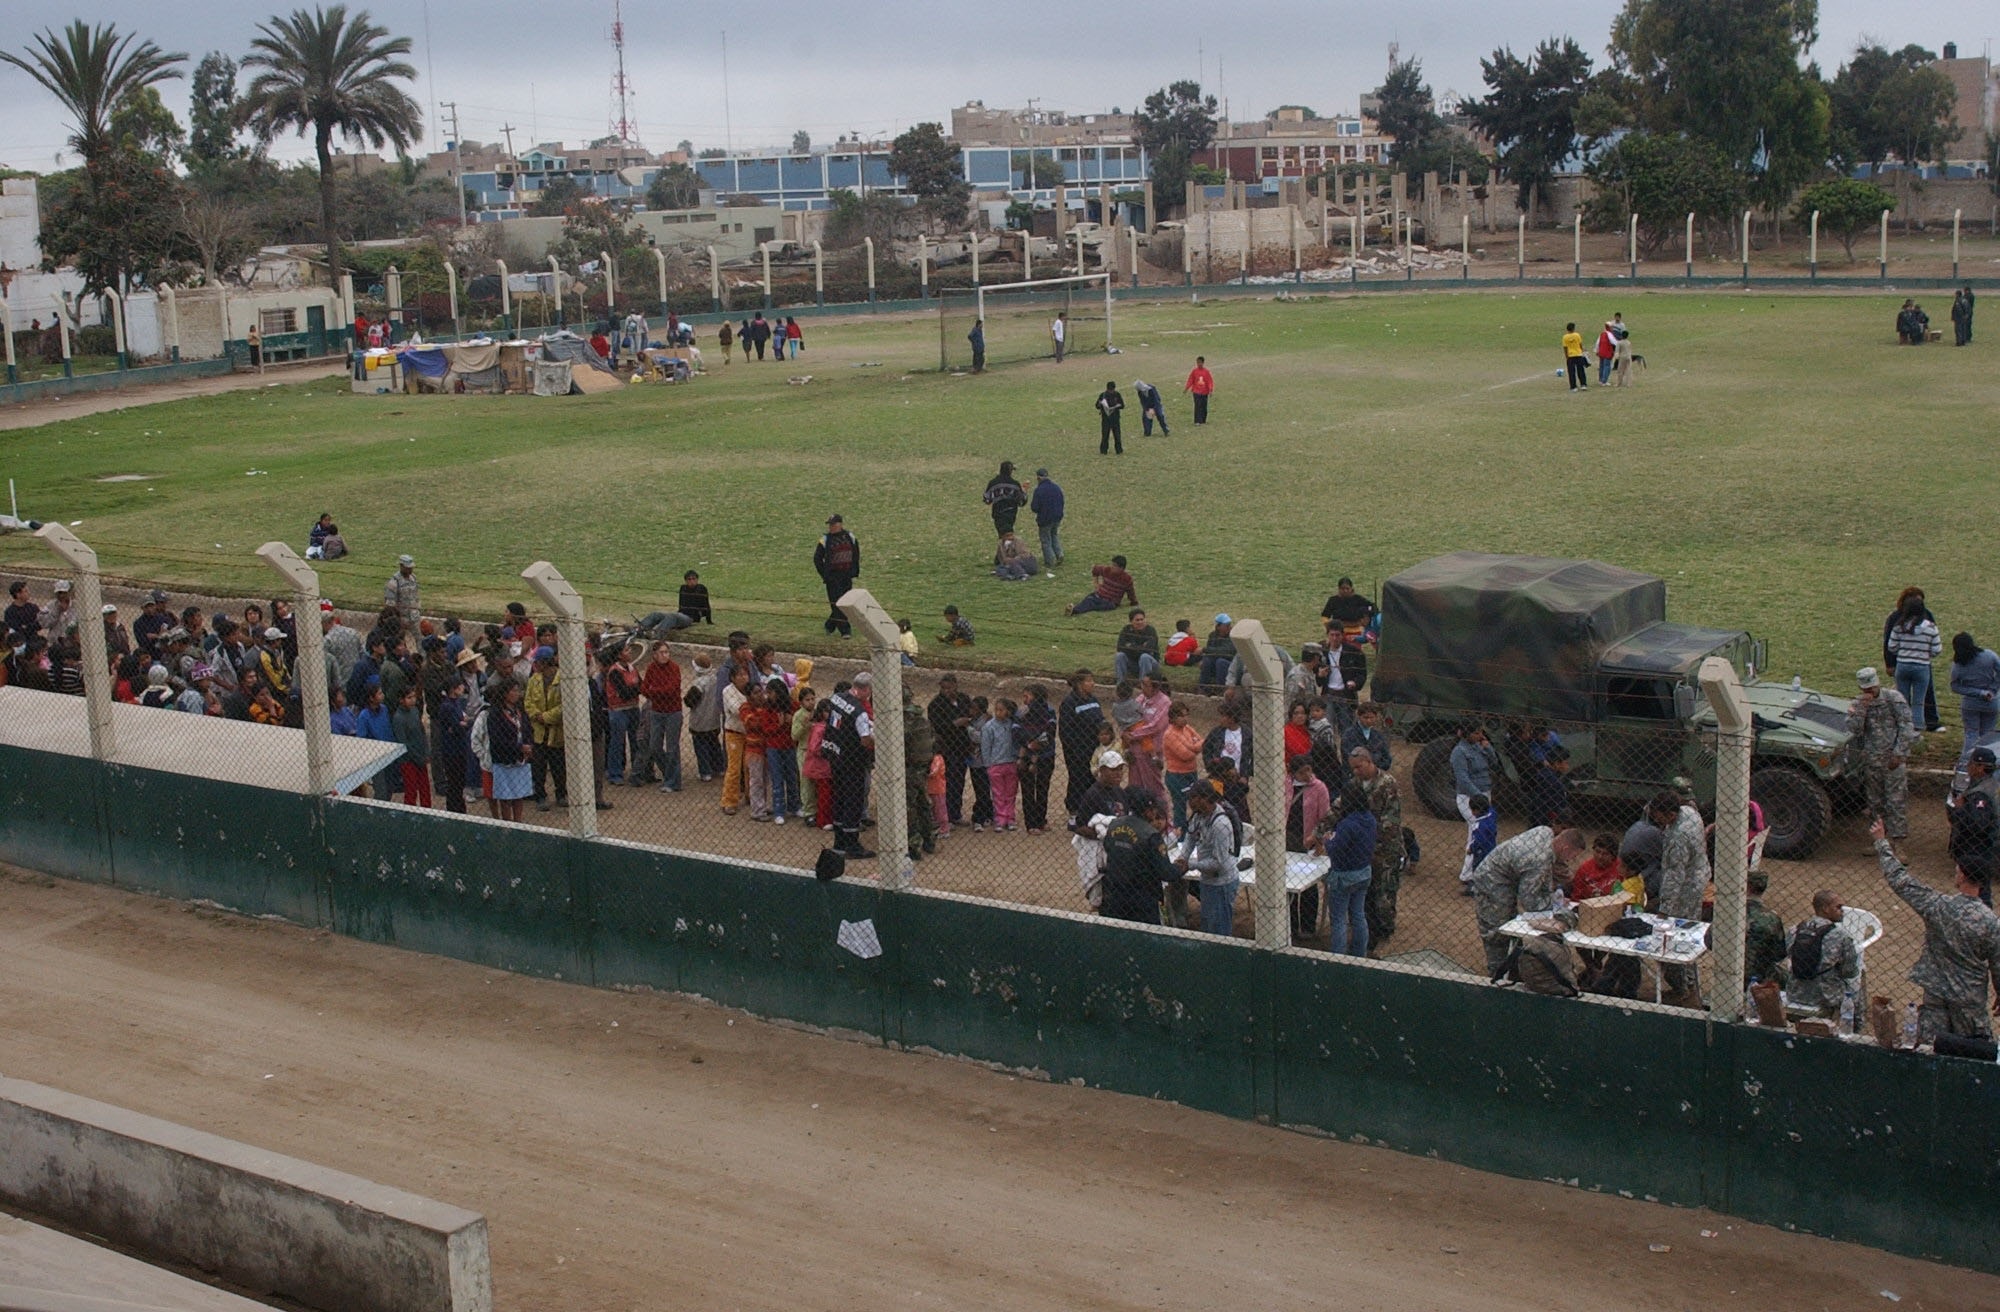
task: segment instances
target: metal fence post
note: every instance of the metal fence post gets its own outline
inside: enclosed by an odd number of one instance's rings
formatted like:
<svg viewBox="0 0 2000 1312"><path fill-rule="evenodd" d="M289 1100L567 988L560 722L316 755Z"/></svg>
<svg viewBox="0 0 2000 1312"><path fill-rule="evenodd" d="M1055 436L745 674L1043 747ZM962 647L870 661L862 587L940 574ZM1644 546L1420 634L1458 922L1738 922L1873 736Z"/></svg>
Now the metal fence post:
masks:
<svg viewBox="0 0 2000 1312"><path fill-rule="evenodd" d="M1714 970L1707 987L1709 1014L1734 1023L1743 1013L1749 788L1754 730L1752 715L1733 665L1722 657L1705 658L1698 675L1718 724L1714 844L1716 892L1713 925Z"/></svg>
<svg viewBox="0 0 2000 1312"><path fill-rule="evenodd" d="M855 588L844 594L836 604L869 640L874 697L871 715L876 746L873 771L873 793L877 830L876 850L881 887L892 889L908 887L912 881L905 783L902 656L897 625L868 590Z"/></svg>
<svg viewBox="0 0 2000 1312"><path fill-rule="evenodd" d="M295 594L294 612L297 662L292 674L300 690L303 725L307 744L309 789L316 797L331 794L335 784L332 753L328 681L326 675L318 574L284 542L272 540L259 548L255 554L291 585Z"/></svg>
<svg viewBox="0 0 2000 1312"><path fill-rule="evenodd" d="M564 746L570 795L569 828L573 837L590 838L597 834L595 782L583 604L580 597L556 567L546 561L536 561L520 573L555 614L558 631L558 673L561 689Z"/></svg>
<svg viewBox="0 0 2000 1312"><path fill-rule="evenodd" d="M112 721L113 690L102 616L103 599L96 552L60 524L46 523L35 533L75 572L74 587L85 691L90 747L94 760L109 761L116 755L115 731Z"/></svg>
<svg viewBox="0 0 2000 1312"><path fill-rule="evenodd" d="M1254 776L1251 808L1262 820L1256 843L1254 905L1255 941L1260 948L1281 949L1291 945L1285 881L1286 859L1282 820L1273 825L1272 818L1284 816L1287 773L1284 752L1284 666L1276 646L1259 620L1237 620L1229 633L1250 674Z"/></svg>

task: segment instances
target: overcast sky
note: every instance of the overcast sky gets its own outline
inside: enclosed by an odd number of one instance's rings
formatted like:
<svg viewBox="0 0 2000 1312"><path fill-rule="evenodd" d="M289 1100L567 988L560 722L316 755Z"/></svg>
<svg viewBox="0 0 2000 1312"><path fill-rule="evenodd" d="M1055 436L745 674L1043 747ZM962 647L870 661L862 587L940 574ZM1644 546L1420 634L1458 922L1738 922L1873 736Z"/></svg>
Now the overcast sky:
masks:
<svg viewBox="0 0 2000 1312"><path fill-rule="evenodd" d="M1598 59L1620 0L1581 0L1563 7L1568 31L1554 27L1553 6L1527 0L1442 0L1422 12L1350 4L1319 6L1252 0L1223 4L1169 0L1094 6L1039 0L984 5L861 0L832 5L783 0L716 7L625 0L627 67L640 139L656 151L688 138L697 146L784 146L801 127L822 144L849 130L885 137L924 119L949 123L950 108L975 98L995 107L1026 104L1079 112L1129 109L1167 81L1197 76L1243 120L1285 103L1304 103L1324 113L1350 112L1385 71L1390 43L1419 60L1437 93L1480 94L1479 58L1506 44L1523 54L1546 36L1571 35ZM520 150L539 139L580 142L606 133L612 119L611 0L552 5L521 0L407 0L371 7L379 22L412 39L429 144L449 135L434 102L456 99L466 138L497 141L508 123ZM1822 0L1818 60L1829 75L1864 34L1890 45L1958 43L1962 54L1980 54L2000 32L2000 7L1970 0L1940 0L1907 9L1870 0ZM270 0L208 0L178 5L115 0L68 11L94 23L107 21L197 59L211 49L241 57L259 23L278 9ZM68 128L51 98L18 70L0 65L0 163L41 172L56 167ZM5 26L7 49L24 50L31 30L18 20ZM161 89L169 104L185 117L186 78ZM292 139L274 153L303 158L307 148ZM44 6L36 11L50 23L67 23Z"/></svg>

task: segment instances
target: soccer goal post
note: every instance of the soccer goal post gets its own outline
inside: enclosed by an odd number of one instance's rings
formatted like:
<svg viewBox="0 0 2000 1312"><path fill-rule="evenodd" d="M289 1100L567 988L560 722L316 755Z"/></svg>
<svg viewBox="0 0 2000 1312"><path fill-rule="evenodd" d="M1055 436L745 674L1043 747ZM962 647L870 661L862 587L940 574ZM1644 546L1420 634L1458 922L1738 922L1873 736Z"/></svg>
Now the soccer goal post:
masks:
<svg viewBox="0 0 2000 1312"><path fill-rule="evenodd" d="M1054 346L1053 325L1059 316L1064 322L1065 354L1102 353L1114 349L1112 280L1108 273L983 285L975 288L942 290L939 294L940 370L969 370L974 366L971 333L976 324L983 330L986 366L1052 357Z"/></svg>

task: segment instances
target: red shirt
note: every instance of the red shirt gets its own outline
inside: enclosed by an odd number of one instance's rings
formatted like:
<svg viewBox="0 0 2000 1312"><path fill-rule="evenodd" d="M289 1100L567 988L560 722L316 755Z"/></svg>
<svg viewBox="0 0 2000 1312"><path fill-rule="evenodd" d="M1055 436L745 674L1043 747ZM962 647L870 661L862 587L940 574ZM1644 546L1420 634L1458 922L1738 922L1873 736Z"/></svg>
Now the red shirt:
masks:
<svg viewBox="0 0 2000 1312"><path fill-rule="evenodd" d="M1309 732L1305 727L1287 722L1284 727L1284 736L1286 759L1288 763L1293 757L1311 754L1311 740Z"/></svg>
<svg viewBox="0 0 2000 1312"><path fill-rule="evenodd" d="M640 690L654 712L665 714L677 713L683 710L681 672L673 660L657 656L646 668L642 676Z"/></svg>
<svg viewBox="0 0 2000 1312"><path fill-rule="evenodd" d="M767 748L788 747L790 743L789 730L783 715L769 706L756 707L746 706L742 712L745 740L744 753L763 753Z"/></svg>
<svg viewBox="0 0 2000 1312"><path fill-rule="evenodd" d="M628 710L636 706L640 690L640 677L628 666L614 664L605 671L605 690L607 709L616 710Z"/></svg>
<svg viewBox="0 0 2000 1312"><path fill-rule="evenodd" d="M1206 367L1198 366L1190 372L1183 390L1197 395L1206 396L1212 394L1214 385L1212 374Z"/></svg>
<svg viewBox="0 0 2000 1312"><path fill-rule="evenodd" d="M1137 606L1135 586L1131 575L1123 569L1109 565L1092 566L1092 574L1096 581L1095 594L1115 605L1125 596L1130 596L1132 605Z"/></svg>
<svg viewBox="0 0 2000 1312"><path fill-rule="evenodd" d="M1615 856L1607 859L1594 855L1578 866L1572 877L1568 894L1571 899L1579 901L1610 894L1622 883L1624 876L1620 863Z"/></svg>

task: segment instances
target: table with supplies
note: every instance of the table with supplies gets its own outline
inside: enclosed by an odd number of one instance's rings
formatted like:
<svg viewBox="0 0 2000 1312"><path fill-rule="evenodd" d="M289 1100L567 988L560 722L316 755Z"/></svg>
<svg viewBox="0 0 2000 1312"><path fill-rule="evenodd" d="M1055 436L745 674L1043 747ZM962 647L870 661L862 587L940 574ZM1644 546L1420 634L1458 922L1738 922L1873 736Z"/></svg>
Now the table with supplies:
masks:
<svg viewBox="0 0 2000 1312"><path fill-rule="evenodd" d="M1572 949L1594 951L1633 957L1654 963L1655 1003L1663 999L1662 965L1691 966L1708 952L1708 925L1701 921L1671 918L1635 911L1628 914L1647 923L1653 932L1639 939L1602 934L1587 934L1575 929L1564 930L1562 936ZM1563 928L1550 912L1528 912L1499 926L1498 933L1519 939Z"/></svg>

